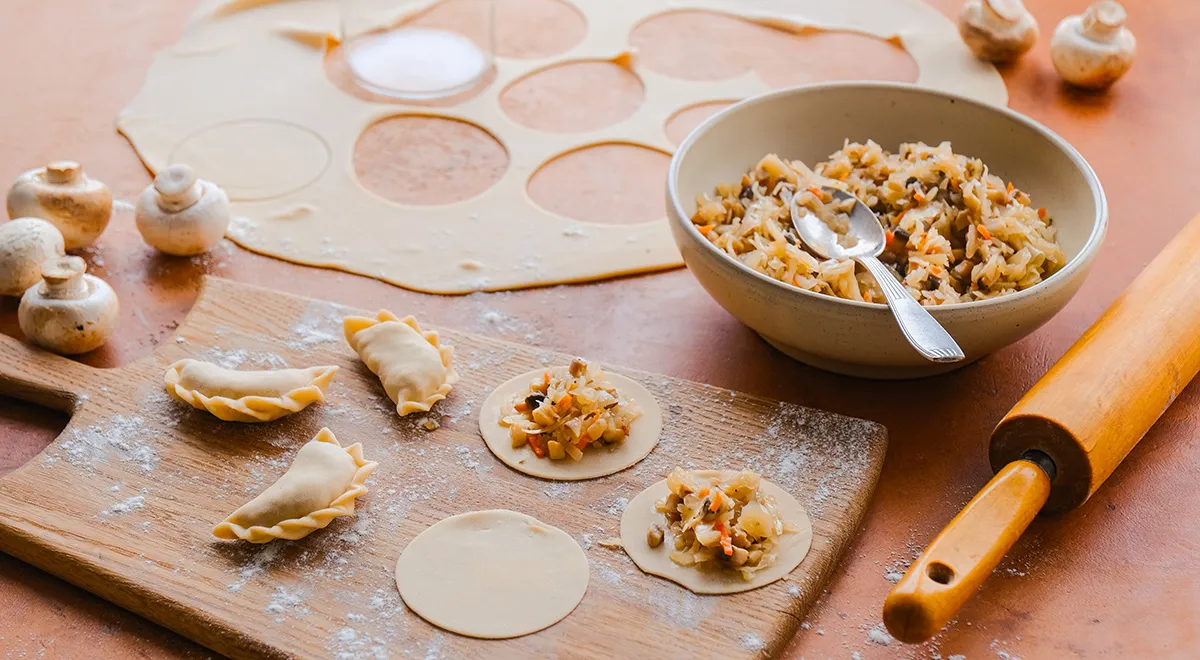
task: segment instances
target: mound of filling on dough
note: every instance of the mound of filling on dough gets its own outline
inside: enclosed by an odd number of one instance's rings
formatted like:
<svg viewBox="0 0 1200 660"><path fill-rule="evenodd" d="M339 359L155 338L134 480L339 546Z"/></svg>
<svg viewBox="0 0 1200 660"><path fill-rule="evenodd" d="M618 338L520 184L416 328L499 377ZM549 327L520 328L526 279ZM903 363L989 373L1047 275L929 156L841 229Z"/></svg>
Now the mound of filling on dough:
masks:
<svg viewBox="0 0 1200 660"><path fill-rule="evenodd" d="M810 169L803 163L768 155L738 181L717 186L713 193L699 196L692 221L707 239L731 257L768 276L798 288L856 301L885 302L883 294L873 277L852 260L821 259L805 248L793 229L790 218L792 201L816 214L839 235L848 233L850 203L839 203L819 187L832 186L854 194L877 214L888 238L881 257L919 303L931 305L976 301L1013 293L1033 286L1062 268L1067 261L1057 241L1057 231L1045 208L1035 208L1029 195L992 173L981 160L954 153L948 141L933 147L920 142L900 144L899 153L888 153L872 140L864 144L846 141L844 147Z"/></svg>
<svg viewBox="0 0 1200 660"><path fill-rule="evenodd" d="M663 514L673 537L674 550L670 554L671 560L682 566L694 566L703 570L737 569L745 580L776 562L778 537L796 531L778 515L775 499L760 490L761 476L751 470L725 471L713 478L676 467L666 480L671 494L656 504L657 511ZM664 530L655 524L647 530L647 543L653 548L664 541Z"/></svg>
<svg viewBox="0 0 1200 660"><path fill-rule="evenodd" d="M582 358L574 358L568 367L557 367L546 370L541 378L533 379L527 392L517 395L502 414L500 423L508 427L513 447L518 448L527 444L537 457L559 460L569 457L574 460L581 460L587 447L606 446L612 447L624 442L630 431L630 425L642 414L635 402L619 393L599 368L592 367Z"/></svg>

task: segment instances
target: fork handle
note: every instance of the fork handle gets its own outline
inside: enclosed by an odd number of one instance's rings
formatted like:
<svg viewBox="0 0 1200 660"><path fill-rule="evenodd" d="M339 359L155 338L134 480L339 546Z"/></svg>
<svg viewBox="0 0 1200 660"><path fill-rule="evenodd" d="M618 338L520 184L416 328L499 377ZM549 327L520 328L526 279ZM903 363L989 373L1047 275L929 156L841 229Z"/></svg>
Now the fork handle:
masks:
<svg viewBox="0 0 1200 660"><path fill-rule="evenodd" d="M962 350L951 336L925 308L912 297L905 286L896 280L891 271L875 257L871 256L857 257L857 262L863 265L877 281L902 332L911 345L926 358L933 362L948 363L961 361L965 357Z"/></svg>

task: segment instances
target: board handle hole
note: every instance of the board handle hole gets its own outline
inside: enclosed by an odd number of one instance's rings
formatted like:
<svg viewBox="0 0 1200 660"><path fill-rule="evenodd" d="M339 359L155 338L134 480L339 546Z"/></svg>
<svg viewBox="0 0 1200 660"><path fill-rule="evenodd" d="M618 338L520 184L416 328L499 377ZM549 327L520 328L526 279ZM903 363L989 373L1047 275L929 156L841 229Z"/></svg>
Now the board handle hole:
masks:
<svg viewBox="0 0 1200 660"><path fill-rule="evenodd" d="M955 573L953 569L944 563L938 562L932 562L927 567L926 572L929 578L938 583L944 585L950 584L955 579Z"/></svg>

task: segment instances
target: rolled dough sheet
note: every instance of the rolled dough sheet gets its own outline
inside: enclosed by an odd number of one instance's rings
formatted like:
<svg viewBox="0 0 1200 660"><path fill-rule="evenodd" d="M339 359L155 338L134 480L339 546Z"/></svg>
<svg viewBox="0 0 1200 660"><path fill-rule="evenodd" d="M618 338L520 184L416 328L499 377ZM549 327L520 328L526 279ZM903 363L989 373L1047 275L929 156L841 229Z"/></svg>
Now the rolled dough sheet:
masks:
<svg viewBox="0 0 1200 660"><path fill-rule="evenodd" d="M520 375L498 386L485 400L481 408L479 421L481 434L486 444L496 457L514 469L532 476L561 481L585 480L613 474L636 464L648 455L658 443L663 424L662 411L651 393L638 383L624 376L606 371L605 376L619 392L636 403L643 412L631 425L629 436L619 445L612 449L600 447L586 450L582 459L576 461L569 458L558 460L537 457L527 445L514 449L509 434L509 429L499 423L502 408L516 395L527 391L531 380L541 376L545 369L538 369Z"/></svg>
<svg viewBox="0 0 1200 660"><path fill-rule="evenodd" d="M629 502L622 516L620 528L620 538L625 551L640 569L647 573L671 580L698 594L729 594L747 591L765 586L782 578L800 565L811 547L813 534L811 521L801 504L792 496L774 483L763 479L760 486L763 491L775 498L779 512L785 522L797 528L796 532L786 534L781 538L778 556L774 564L758 573L749 581L743 579L738 571L702 571L692 567L680 566L670 559L669 555L673 548L673 536L664 523L666 518L655 510L655 504L670 493L665 479L650 486ZM651 548L646 541L647 529L655 523L663 524L666 534L663 542L656 548ZM715 476L719 471L698 471L701 476Z"/></svg>
<svg viewBox="0 0 1200 660"><path fill-rule="evenodd" d="M488 510L455 515L430 526L410 542L398 559L395 576L399 590L406 605L431 624L462 635L490 639L517 637L542 630L565 618L581 601L588 587L589 567L583 549L566 533L522 513L505 510Z"/></svg>
<svg viewBox="0 0 1200 660"><path fill-rule="evenodd" d="M556 215L534 204L526 192L529 179L540 167L559 156L594 144L627 143L671 154L674 148L663 127L678 110L705 103L745 98L769 89L752 71L720 82L678 80L645 69L629 53L629 33L647 18L668 11L704 8L791 30L809 28L853 31L900 43L918 64L918 85L950 91L995 104L1006 103L1006 89L995 68L972 57L951 20L921 0L572 0L587 21L588 32L582 41L557 57L531 59L497 58L495 79L483 93L449 108L415 107L364 100L342 92L325 76L324 57L338 39L345 4L315 0L203 0L180 40L154 58L143 89L118 116L117 125L152 172L181 161L229 191L235 216L228 235L242 247L290 261L358 273L412 289L436 293L467 293L592 280L683 265L665 219L632 225L586 223ZM509 168L494 186L473 198L449 204L421 206L392 202L362 188L352 167L355 143L367 127L383 119L410 113L473 123L495 137L509 153ZM503 90L532 73L558 64L601 60L628 67L644 84L644 101L632 116L611 126L576 134L539 131L519 124L503 112L498 99ZM383 28L404 16L354 16ZM433 0L419 0L400 6L410 16L425 10Z"/></svg>

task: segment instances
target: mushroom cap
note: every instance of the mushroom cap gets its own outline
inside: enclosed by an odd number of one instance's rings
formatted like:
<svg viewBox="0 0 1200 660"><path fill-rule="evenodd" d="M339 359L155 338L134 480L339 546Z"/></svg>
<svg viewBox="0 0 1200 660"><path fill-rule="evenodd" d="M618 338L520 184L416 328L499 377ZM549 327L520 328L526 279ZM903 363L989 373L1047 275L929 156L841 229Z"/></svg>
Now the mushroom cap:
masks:
<svg viewBox="0 0 1200 660"><path fill-rule="evenodd" d="M63 255L65 246L62 234L52 223L38 218L24 217L0 225L0 295L20 296L24 291L40 281L43 264L49 258Z"/></svg>

